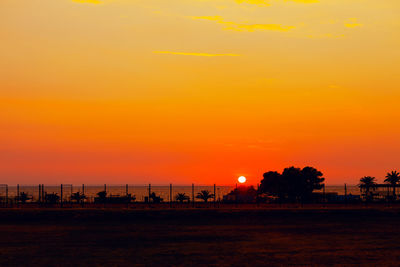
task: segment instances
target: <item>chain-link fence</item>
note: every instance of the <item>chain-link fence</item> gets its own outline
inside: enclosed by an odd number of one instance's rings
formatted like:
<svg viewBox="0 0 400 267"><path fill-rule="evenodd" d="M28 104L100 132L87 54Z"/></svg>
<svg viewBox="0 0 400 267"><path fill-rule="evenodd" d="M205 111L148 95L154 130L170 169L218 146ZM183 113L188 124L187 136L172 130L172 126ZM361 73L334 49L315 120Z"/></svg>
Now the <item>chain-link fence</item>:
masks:
<svg viewBox="0 0 400 267"><path fill-rule="evenodd" d="M0 205L4 206L17 205L50 205L73 206L77 204L125 204L129 203L146 204L187 204L218 202L222 200L224 196L233 190L234 186L198 185L156 185L151 184L143 185L132 185L128 184L112 185L103 184L101 185L74 185L70 184L54 185L38 184L40 185L23 185L9 186L5 184L0 185Z"/></svg>

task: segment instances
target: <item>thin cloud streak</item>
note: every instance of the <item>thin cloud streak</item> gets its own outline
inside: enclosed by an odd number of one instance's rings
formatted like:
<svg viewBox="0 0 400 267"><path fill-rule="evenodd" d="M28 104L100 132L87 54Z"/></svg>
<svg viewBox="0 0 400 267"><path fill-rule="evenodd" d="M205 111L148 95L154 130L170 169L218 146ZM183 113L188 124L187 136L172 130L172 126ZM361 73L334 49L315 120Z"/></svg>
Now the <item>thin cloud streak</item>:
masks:
<svg viewBox="0 0 400 267"><path fill-rule="evenodd" d="M101 1L97 0L71 0L74 2L78 3L82 3L86 4L84 3L93 4L101 4Z"/></svg>
<svg viewBox="0 0 400 267"><path fill-rule="evenodd" d="M258 30L263 31L275 31L286 32L296 28L295 26L287 26L279 24L243 24L227 21L226 21L220 16L193 16L189 18L191 18L195 20L204 20L215 21L219 24L221 24L225 26L224 30L243 31L253 32Z"/></svg>
<svg viewBox="0 0 400 267"><path fill-rule="evenodd" d="M192 56L209 57L216 57L231 56L229 57L236 56L241 56L237 54L229 54L231 53L225 54L216 54L202 53L184 52L163 51L155 51L152 53L157 54L164 54L177 55Z"/></svg>

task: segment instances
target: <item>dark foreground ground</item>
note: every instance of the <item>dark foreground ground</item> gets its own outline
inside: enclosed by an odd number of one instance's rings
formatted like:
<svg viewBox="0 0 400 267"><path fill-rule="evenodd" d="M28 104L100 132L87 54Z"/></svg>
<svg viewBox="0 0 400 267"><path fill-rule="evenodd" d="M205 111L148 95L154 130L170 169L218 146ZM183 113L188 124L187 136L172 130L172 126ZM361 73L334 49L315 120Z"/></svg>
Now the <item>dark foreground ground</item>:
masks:
<svg viewBox="0 0 400 267"><path fill-rule="evenodd" d="M0 266L133 266L191 266L196 265L211 266L215 265L234 266L327 265L373 265L377 266L400 265L400 210L385 208L361 209L259 209L217 210L213 209L113 210L86 209L66 210L39 209L35 210L19 209L10 210L0 209Z"/></svg>

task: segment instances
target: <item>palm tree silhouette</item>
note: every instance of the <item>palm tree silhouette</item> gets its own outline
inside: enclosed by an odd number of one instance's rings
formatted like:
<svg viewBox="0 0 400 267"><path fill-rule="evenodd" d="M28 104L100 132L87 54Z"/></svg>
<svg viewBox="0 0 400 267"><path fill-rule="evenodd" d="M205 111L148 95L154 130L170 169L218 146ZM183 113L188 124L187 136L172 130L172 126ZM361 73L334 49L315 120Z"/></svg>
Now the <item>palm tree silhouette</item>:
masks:
<svg viewBox="0 0 400 267"><path fill-rule="evenodd" d="M373 188L374 190L376 183L376 178L374 177L369 176L365 176L361 178L360 181L359 187L361 188L364 187L365 189L365 195L367 200L372 200L373 196L371 191L370 193L370 188Z"/></svg>
<svg viewBox="0 0 400 267"><path fill-rule="evenodd" d="M80 193L81 192L75 192L77 193L73 193L71 196L71 200L75 200L78 204L79 203L85 199L86 199L86 196L85 195Z"/></svg>
<svg viewBox="0 0 400 267"><path fill-rule="evenodd" d="M393 189L393 198L396 199L396 192L395 187L400 181L400 173L397 172L397 171L393 171L389 173L387 173L386 178L384 181L385 182L392 185Z"/></svg>
<svg viewBox="0 0 400 267"><path fill-rule="evenodd" d="M208 199L214 198L214 194L212 194L207 190L203 190L197 194L196 198L204 200L205 203L209 202L208 201Z"/></svg>
<svg viewBox="0 0 400 267"><path fill-rule="evenodd" d="M181 203L183 203L185 201L190 199L191 198L184 193L178 193L175 197L175 199Z"/></svg>

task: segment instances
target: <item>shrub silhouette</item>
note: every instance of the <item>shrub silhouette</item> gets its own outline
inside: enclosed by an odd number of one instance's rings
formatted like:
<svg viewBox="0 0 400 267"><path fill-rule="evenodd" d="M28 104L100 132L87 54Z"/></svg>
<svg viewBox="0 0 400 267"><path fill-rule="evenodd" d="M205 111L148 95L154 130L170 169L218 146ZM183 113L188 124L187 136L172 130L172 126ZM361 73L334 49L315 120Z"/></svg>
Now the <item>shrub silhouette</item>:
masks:
<svg viewBox="0 0 400 267"><path fill-rule="evenodd" d="M95 198L95 202L102 203L106 203L107 201L107 192L105 191L101 191L97 193L97 197Z"/></svg>
<svg viewBox="0 0 400 267"><path fill-rule="evenodd" d="M85 201L83 200L87 198L86 197L85 195L80 193L81 192L75 192L77 193L73 193L71 196L71 200L73 201L77 201L75 202L80 203L81 201Z"/></svg>
<svg viewBox="0 0 400 267"><path fill-rule="evenodd" d="M130 201L134 202L136 200L136 196L132 194L127 194L126 196L127 202L132 202Z"/></svg>
<svg viewBox="0 0 400 267"><path fill-rule="evenodd" d="M212 194L207 190L203 190L197 194L196 198L201 199L206 203L208 202L208 199L210 199L214 198L214 194Z"/></svg>
<svg viewBox="0 0 400 267"><path fill-rule="evenodd" d="M158 197L155 192L152 192L149 197L153 202L154 203L159 203L163 201L163 197L162 199L159 195Z"/></svg>
<svg viewBox="0 0 400 267"><path fill-rule="evenodd" d="M30 199L32 198L30 197L29 197L27 193L23 192L21 192L18 199L22 204L24 204Z"/></svg>
<svg viewBox="0 0 400 267"><path fill-rule="evenodd" d="M56 194L58 193L53 193L47 194L46 192L45 198L45 202L49 204L56 204L60 201L60 197Z"/></svg>
<svg viewBox="0 0 400 267"><path fill-rule="evenodd" d="M252 186L245 186L243 185L236 188L229 193L227 195L223 196L223 201L229 203L229 202L250 203L256 201L257 195L257 190Z"/></svg>

